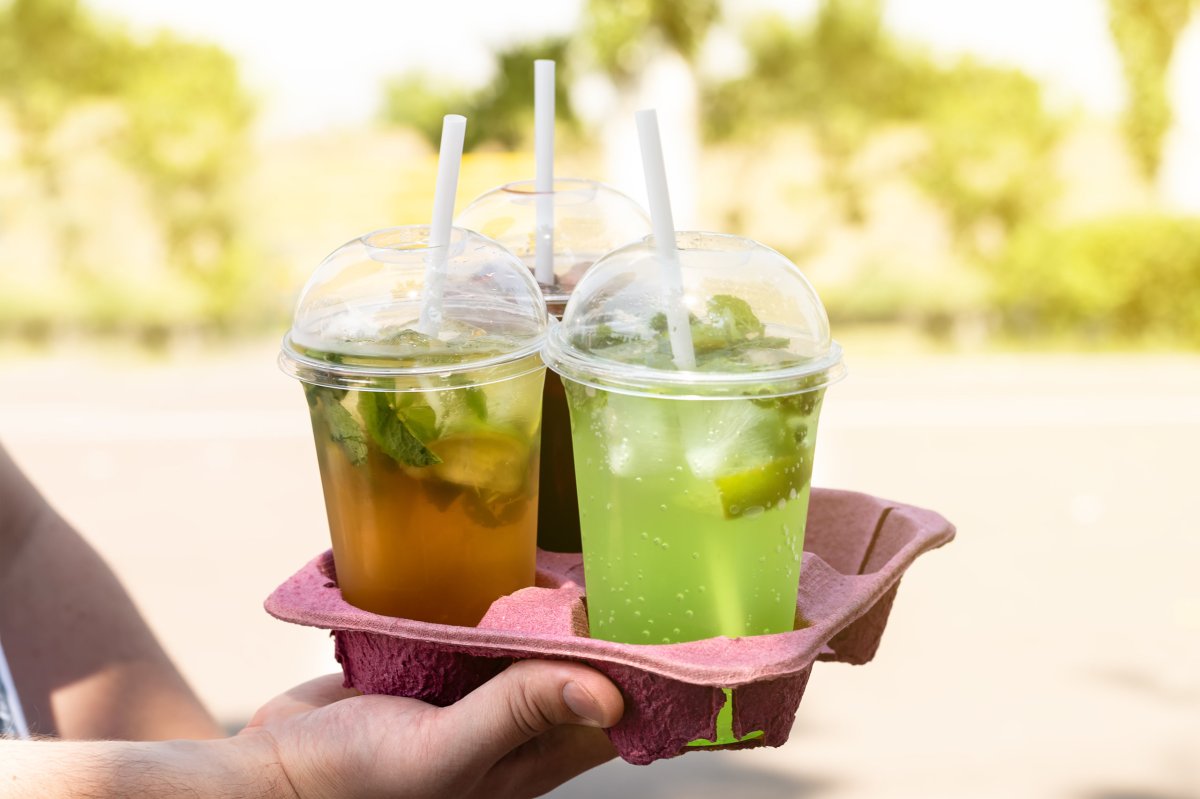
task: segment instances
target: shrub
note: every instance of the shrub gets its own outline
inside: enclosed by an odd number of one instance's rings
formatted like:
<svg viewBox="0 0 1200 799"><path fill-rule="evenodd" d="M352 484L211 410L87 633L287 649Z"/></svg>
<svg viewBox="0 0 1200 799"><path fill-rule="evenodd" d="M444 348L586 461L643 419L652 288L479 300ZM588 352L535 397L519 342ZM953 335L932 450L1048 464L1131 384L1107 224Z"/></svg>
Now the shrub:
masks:
<svg viewBox="0 0 1200 799"><path fill-rule="evenodd" d="M1061 229L1026 229L1014 237L1005 253L992 264L996 306L1004 329L1017 336L1062 336L1100 343L1148 343L1200 347L1200 217L1136 216L1096 221Z"/></svg>

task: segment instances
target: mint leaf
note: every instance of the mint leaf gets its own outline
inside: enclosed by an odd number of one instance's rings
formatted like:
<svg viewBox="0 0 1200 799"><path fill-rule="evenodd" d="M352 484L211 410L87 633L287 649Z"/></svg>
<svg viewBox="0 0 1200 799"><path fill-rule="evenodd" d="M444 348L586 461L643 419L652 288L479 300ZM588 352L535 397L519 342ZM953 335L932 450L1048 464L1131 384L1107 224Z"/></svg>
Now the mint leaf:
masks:
<svg viewBox="0 0 1200 799"><path fill-rule="evenodd" d="M754 313L748 302L732 295L722 294L711 297L707 302L707 313L703 320L691 315L691 329L695 353L700 354L742 346L762 338L765 326Z"/></svg>
<svg viewBox="0 0 1200 799"><path fill-rule="evenodd" d="M488 411L486 395L483 389L477 386L472 386L462 389L464 394L466 407L482 422L486 422L488 417Z"/></svg>
<svg viewBox="0 0 1200 799"><path fill-rule="evenodd" d="M322 386L303 383L306 399L311 407L316 407L320 398L323 396L331 397L334 401L339 401L348 394L347 389L338 389Z"/></svg>
<svg viewBox="0 0 1200 799"><path fill-rule="evenodd" d="M409 425L432 430L436 422L432 408L426 405L414 405L406 409L396 409L391 406L388 395L382 392L360 392L358 408L370 437L383 452L401 465L417 467L429 466L441 463L441 459L427 447Z"/></svg>
<svg viewBox="0 0 1200 799"><path fill-rule="evenodd" d="M353 465L358 466L366 462L368 453L366 437L362 429L349 411L339 402L327 394L322 401L331 439L339 444Z"/></svg>
<svg viewBox="0 0 1200 799"><path fill-rule="evenodd" d="M353 465L362 465L367 460L367 444L365 434L350 412L339 402L348 392L344 389L337 389L306 384L304 387L306 398L313 414L323 420L332 441L339 444Z"/></svg>
<svg viewBox="0 0 1200 799"><path fill-rule="evenodd" d="M788 415L803 417L808 417L818 408L822 400L824 393L824 389L816 389L775 397L750 399L754 404L765 408L776 409Z"/></svg>
<svg viewBox="0 0 1200 799"><path fill-rule="evenodd" d="M376 343L395 346L402 346L407 349L416 351L432 349L439 342L434 338L410 328L397 329L392 327L380 331L378 337L373 341Z"/></svg>
<svg viewBox="0 0 1200 799"><path fill-rule="evenodd" d="M764 335L765 326L754 313L749 303L743 299L732 295L713 295L707 302L709 324L725 330L730 340L735 342Z"/></svg>
<svg viewBox="0 0 1200 799"><path fill-rule="evenodd" d="M618 332L605 322L601 322L590 334L576 336L573 342L576 349L587 350L605 349L625 344L639 342L639 338Z"/></svg>
<svg viewBox="0 0 1200 799"><path fill-rule="evenodd" d="M436 413L419 392L402 392L389 397L387 403L412 434L416 436L421 442L433 440L437 437L437 425L438 421Z"/></svg>
<svg viewBox="0 0 1200 799"><path fill-rule="evenodd" d="M766 335L766 325L757 317L747 300L728 294L717 294L708 299L704 316L689 313L689 323L697 369L701 371L717 371L740 372L765 369L794 362L795 358L789 351L791 340L784 337ZM675 368L668 335L668 320L665 313L657 312L649 318L649 328L655 335L644 338L636 338L615 333L607 324L599 324L589 336L577 338L575 344L580 349L602 350L604 357L618 361L645 365L657 369L670 370Z"/></svg>

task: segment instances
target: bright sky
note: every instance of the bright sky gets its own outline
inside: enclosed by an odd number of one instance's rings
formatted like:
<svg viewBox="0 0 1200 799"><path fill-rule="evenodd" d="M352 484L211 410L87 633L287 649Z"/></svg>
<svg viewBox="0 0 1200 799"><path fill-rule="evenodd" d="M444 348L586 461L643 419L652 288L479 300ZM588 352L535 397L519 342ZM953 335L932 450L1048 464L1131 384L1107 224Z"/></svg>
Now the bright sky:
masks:
<svg viewBox="0 0 1200 799"><path fill-rule="evenodd" d="M163 26L222 45L241 60L247 78L265 103L265 124L270 133L293 133L340 124L353 125L372 118L379 104L381 79L418 67L465 84L482 84L491 72L490 50L503 43L572 30L578 20L584 0L531 3L488 0L389 3L368 1L268 3L261 0L206 0L202 2L163 2L159 0L85 0L110 18L124 20L134 31L150 32ZM1109 39L1102 0L886 0L887 20L892 29L948 55L970 52L987 59L1018 65L1047 82L1056 101L1110 114L1122 106L1123 92L1116 54ZM738 18L769 8L796 17L811 14L816 0L738 0Z"/></svg>

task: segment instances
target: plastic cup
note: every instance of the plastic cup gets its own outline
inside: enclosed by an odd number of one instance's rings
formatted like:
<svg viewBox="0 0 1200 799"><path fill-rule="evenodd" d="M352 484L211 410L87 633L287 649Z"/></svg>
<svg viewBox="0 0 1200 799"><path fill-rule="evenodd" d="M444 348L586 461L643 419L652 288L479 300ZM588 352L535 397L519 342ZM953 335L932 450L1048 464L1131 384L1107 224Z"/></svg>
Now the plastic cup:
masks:
<svg viewBox="0 0 1200 799"><path fill-rule="evenodd" d="M595 261L620 245L640 239L650 231L650 222L644 211L631 198L600 182L580 179L556 179L553 192L538 192L532 180L506 184L481 195L460 213L455 223L479 232L508 248L533 272L535 268L538 231L538 203L550 195L553 206L553 236L545 245L553 250L554 282L541 285L549 314L560 318L575 286ZM578 552L581 546L577 492L568 409L562 382L553 373L545 379L542 406L543 429L539 503L538 546L549 551Z"/></svg>
<svg viewBox="0 0 1200 799"><path fill-rule="evenodd" d="M279 359L284 371L302 382L312 422L340 590L348 602L371 612L445 624L476 625L496 598L534 584L542 385L545 369L539 355L547 324L543 298L527 270L508 251L472 232L455 228L451 233L442 280L442 315L436 337L417 332L427 261L438 253L428 243L428 226L409 226L376 231L346 243L322 262L304 289Z"/></svg>
<svg viewBox="0 0 1200 799"><path fill-rule="evenodd" d="M651 237L604 256L579 283L562 319L548 334L545 357L564 382L569 403L579 495L590 635L612 641L651 644L785 632L793 628L817 425L825 388L843 375L840 347L830 339L827 317L815 291L797 267L780 254L748 239L705 233L680 233L675 237L696 359L695 370L676 369L666 335L662 279Z"/></svg>

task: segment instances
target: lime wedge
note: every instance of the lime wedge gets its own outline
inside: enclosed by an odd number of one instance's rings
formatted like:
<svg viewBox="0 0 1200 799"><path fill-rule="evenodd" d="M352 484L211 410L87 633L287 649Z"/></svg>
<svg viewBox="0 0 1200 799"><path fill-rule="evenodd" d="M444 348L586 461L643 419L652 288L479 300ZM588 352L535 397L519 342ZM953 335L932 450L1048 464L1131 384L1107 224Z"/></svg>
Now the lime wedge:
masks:
<svg viewBox="0 0 1200 799"><path fill-rule="evenodd" d="M714 479L723 506L725 518L730 519L738 518L748 513L770 510L782 502L797 496L804 488L805 476L801 461L795 457L777 458L755 467Z"/></svg>
<svg viewBox="0 0 1200 799"><path fill-rule="evenodd" d="M733 732L733 690L729 688L721 688L725 697L725 701L719 711L716 721L716 727L713 739L697 739L687 743L687 747L695 747L729 745L746 741L761 737L765 734L762 730L755 730L740 738L736 737Z"/></svg>
<svg viewBox="0 0 1200 799"><path fill-rule="evenodd" d="M506 495L518 492L524 484L528 466L529 449L525 442L513 436L492 430L476 430L450 435L429 444L428 448L441 459L441 463L426 467L422 471L435 479L458 485Z"/></svg>

